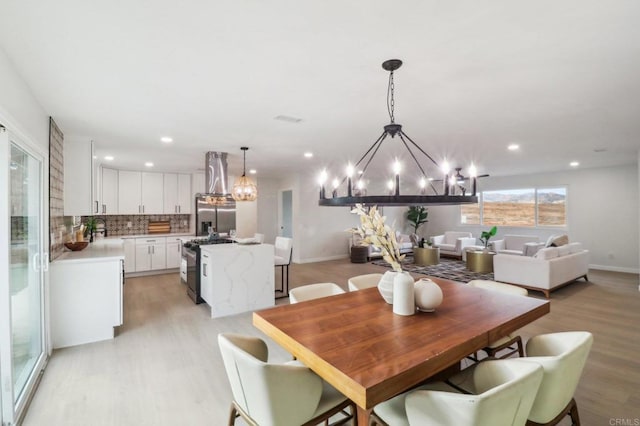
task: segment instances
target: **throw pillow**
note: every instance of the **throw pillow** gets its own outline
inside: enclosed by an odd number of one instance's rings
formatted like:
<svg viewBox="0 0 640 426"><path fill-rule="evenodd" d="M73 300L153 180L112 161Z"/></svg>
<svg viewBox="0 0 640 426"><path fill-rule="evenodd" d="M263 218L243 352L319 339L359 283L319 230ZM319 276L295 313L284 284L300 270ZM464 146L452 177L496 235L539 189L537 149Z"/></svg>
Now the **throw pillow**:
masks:
<svg viewBox="0 0 640 426"><path fill-rule="evenodd" d="M559 247L565 245L569 243L568 236L566 235L559 235L552 240L550 246L553 247Z"/></svg>
<svg viewBox="0 0 640 426"><path fill-rule="evenodd" d="M543 260L547 260L552 259L558 257L558 249L556 248L542 248L532 257Z"/></svg>

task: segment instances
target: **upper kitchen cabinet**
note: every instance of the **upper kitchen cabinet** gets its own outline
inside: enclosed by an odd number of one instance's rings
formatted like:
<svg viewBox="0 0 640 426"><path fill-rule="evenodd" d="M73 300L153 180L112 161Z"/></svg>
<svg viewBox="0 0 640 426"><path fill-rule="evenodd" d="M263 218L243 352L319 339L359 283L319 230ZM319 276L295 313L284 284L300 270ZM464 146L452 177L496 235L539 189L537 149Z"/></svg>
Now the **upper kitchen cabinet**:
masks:
<svg viewBox="0 0 640 426"><path fill-rule="evenodd" d="M154 173L120 170L118 173L118 214L163 214L163 173Z"/></svg>
<svg viewBox="0 0 640 426"><path fill-rule="evenodd" d="M119 213L118 208L118 170L106 168L102 167L101 170L101 206L100 210L101 214L114 215Z"/></svg>
<svg viewBox="0 0 640 426"><path fill-rule="evenodd" d="M97 188L97 170L95 161L93 157L94 153L93 141L78 141L68 140L64 142L63 154L64 162L64 216L88 216L98 213Z"/></svg>
<svg viewBox="0 0 640 426"><path fill-rule="evenodd" d="M192 201L191 193L191 176L188 174L164 173L164 214L190 214Z"/></svg>

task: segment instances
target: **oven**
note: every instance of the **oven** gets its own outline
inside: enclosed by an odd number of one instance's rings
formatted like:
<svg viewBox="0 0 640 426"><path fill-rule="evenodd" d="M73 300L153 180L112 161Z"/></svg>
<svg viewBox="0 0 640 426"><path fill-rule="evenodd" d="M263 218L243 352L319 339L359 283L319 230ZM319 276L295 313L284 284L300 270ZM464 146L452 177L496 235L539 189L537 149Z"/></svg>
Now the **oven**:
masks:
<svg viewBox="0 0 640 426"><path fill-rule="evenodd" d="M187 293L192 300L197 304L202 303L203 301L200 296L200 280L199 271L200 267L199 262L199 257L200 251L198 245L192 245L187 243L183 245L182 249L181 270L181 281L183 281L187 288Z"/></svg>

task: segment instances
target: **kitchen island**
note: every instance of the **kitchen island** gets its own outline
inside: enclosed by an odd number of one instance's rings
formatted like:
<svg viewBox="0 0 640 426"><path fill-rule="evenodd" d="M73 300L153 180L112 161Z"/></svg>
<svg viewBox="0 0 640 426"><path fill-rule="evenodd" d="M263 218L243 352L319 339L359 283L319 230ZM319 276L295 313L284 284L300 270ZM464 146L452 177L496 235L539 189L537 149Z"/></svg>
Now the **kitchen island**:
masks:
<svg viewBox="0 0 640 426"><path fill-rule="evenodd" d="M275 306L274 267L274 246L269 244L235 244L204 245L200 247L201 253L201 296L211 308L211 317L216 318Z"/></svg>
<svg viewBox="0 0 640 426"><path fill-rule="evenodd" d="M114 338L114 327L123 325L123 274L124 252L123 241L119 239L103 239L90 244L82 251L71 251L65 252L50 264L51 334L53 348L60 348Z"/></svg>

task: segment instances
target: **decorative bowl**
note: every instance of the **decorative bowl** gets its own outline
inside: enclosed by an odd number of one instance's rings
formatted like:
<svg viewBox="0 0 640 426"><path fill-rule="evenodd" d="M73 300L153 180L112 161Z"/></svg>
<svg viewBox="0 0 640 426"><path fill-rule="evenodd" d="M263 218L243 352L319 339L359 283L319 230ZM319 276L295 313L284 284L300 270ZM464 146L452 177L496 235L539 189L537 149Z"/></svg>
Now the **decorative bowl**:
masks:
<svg viewBox="0 0 640 426"><path fill-rule="evenodd" d="M68 242L64 243L65 247L73 251L80 251L87 247L89 243L88 241L83 241L81 242Z"/></svg>

